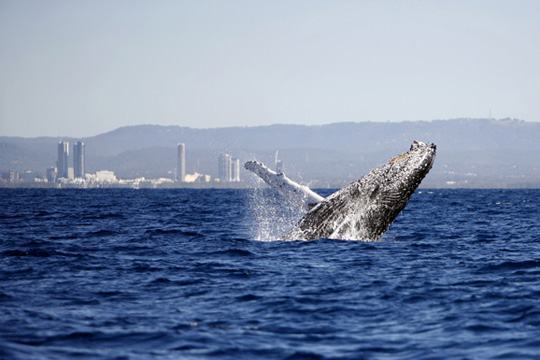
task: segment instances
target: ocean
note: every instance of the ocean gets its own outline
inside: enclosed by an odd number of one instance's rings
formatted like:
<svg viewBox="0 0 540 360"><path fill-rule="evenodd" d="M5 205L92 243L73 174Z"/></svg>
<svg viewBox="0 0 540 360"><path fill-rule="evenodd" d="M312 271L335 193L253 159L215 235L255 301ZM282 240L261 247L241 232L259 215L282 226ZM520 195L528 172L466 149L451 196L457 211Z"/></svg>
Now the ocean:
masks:
<svg viewBox="0 0 540 360"><path fill-rule="evenodd" d="M540 190L417 190L408 204L379 242L327 240L279 242L279 236L298 219L299 214L281 203L269 189L244 189L240 190L196 189L0 189L0 359L28 360L55 359L475 359L540 359Z"/></svg>

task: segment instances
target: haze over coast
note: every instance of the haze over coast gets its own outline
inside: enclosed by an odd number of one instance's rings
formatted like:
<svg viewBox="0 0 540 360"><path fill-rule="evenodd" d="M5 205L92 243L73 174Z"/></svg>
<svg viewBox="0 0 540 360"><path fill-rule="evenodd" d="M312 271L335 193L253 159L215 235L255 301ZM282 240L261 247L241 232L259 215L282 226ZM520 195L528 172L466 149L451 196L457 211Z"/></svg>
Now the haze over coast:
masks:
<svg viewBox="0 0 540 360"><path fill-rule="evenodd" d="M478 187L483 188L540 187L540 124L511 119L455 119L451 120L417 121L389 123L364 122L360 123L336 123L324 125L281 125L203 129L176 126L142 125L123 127L97 136L77 138L40 137L36 138L0 137L0 170L34 171L41 174L57 161L57 145L59 140L74 142L78 140L84 141L86 148L86 168L89 173L106 169L114 172L118 178L128 179L137 177L174 179L176 163L176 145L184 142L186 147L186 173L200 173L218 177L218 158L220 153L229 153L243 162L256 159L273 166L277 150L284 170L289 176L312 187L341 187L363 175L373 168L382 164L395 155L405 152L414 139L436 143L438 150L435 165L421 186L428 187ZM241 177L243 186L254 186L255 178L242 169Z"/></svg>

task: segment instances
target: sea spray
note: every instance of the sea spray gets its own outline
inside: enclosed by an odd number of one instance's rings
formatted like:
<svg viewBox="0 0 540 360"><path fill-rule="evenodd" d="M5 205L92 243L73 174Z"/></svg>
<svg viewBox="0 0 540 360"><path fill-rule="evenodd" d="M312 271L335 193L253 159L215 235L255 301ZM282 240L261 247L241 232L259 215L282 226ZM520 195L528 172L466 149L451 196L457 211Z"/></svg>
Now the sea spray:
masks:
<svg viewBox="0 0 540 360"><path fill-rule="evenodd" d="M301 208L297 208L283 204L283 200L279 194L269 188L256 188L250 190L247 199L248 215L252 223L251 230L251 235L255 240L262 241L272 241L279 240L283 234L296 224L305 212Z"/></svg>

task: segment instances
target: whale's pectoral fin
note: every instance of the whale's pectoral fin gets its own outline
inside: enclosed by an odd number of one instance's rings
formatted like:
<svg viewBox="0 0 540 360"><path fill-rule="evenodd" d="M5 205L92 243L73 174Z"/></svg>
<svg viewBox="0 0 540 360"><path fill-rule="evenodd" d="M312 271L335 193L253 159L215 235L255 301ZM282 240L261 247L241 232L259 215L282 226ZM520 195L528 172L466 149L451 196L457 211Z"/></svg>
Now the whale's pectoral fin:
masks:
<svg viewBox="0 0 540 360"><path fill-rule="evenodd" d="M324 198L311 190L307 186L299 184L290 179L286 176L282 172L278 173L270 169L262 163L257 161L249 161L245 163L245 168L251 171L257 175L263 180L272 188L282 196L285 200L294 205L301 207L306 210L310 210L315 205L323 201Z"/></svg>

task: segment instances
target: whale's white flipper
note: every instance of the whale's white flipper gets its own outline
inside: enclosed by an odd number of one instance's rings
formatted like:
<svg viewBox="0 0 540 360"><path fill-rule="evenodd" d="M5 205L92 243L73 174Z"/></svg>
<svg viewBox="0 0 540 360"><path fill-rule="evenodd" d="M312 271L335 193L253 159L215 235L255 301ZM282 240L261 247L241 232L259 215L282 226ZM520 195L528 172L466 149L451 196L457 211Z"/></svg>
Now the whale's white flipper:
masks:
<svg viewBox="0 0 540 360"><path fill-rule="evenodd" d="M298 184L285 176L282 172L278 173L270 169L262 163L257 161L249 161L245 163L245 168L251 171L257 175L262 179L277 192L288 202L298 207L308 210L318 203L322 202L324 198L311 190L307 186Z"/></svg>

